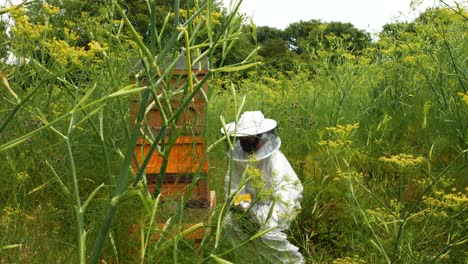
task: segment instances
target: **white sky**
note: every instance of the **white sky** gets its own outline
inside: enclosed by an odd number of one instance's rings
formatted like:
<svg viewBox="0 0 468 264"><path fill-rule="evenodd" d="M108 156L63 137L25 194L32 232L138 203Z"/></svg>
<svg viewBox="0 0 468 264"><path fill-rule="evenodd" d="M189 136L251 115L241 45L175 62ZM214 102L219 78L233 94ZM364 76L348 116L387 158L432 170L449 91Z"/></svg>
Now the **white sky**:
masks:
<svg viewBox="0 0 468 264"><path fill-rule="evenodd" d="M277 0L243 0L239 11L252 18L256 26L268 26L283 29L287 27L290 23L297 22L301 20L307 21L313 19L319 19L325 22L350 22L357 28L373 33L379 32L385 24L397 21L411 21L427 8L440 4L440 0L289 0L285 1ZM26 0L0 0L0 7L14 3L19 3ZM462 4L463 6L468 7L468 0L445 0L446 3L453 5L454 1ZM229 5L237 2L240 0L221 0L229 10ZM418 3L414 9L411 6L412 1Z"/></svg>
<svg viewBox="0 0 468 264"><path fill-rule="evenodd" d="M268 26L283 29L287 27L290 23L297 22L301 20L307 21L313 19L319 19L325 22L350 22L357 28L372 33L376 33L380 31L385 24L397 21L411 21L415 18L428 7L432 7L440 2L437 0L333 0L289 0L285 1L275 0L243 0L239 11L252 18L255 25L260 26ZM222 0L225 6L228 7L239 0ZM410 6L412 2L423 3L417 6L414 11ZM453 0L447 0L446 3L453 4ZM467 0L458 0L458 2L463 2L467 3Z"/></svg>

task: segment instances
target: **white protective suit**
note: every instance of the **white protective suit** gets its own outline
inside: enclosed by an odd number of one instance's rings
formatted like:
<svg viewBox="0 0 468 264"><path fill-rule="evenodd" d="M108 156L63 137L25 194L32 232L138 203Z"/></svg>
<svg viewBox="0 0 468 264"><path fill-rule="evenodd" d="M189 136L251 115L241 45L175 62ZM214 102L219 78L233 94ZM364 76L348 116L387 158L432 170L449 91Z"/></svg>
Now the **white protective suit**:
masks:
<svg viewBox="0 0 468 264"><path fill-rule="evenodd" d="M249 193L251 197L251 203L244 207L251 207L245 211L251 218L245 221L252 221L256 222L261 230L273 229L254 241L255 250L271 263L304 263L303 257L296 246L292 245L287 239L286 235L283 231L287 229L300 211L301 205L303 187L287 159L279 149L281 145L281 139L272 133L266 133L261 136L265 143L262 147L255 152L255 162L249 161L249 154L245 152L240 145L239 140L235 142L233 151L229 151L228 155L232 160L232 167L228 169L225 181L226 193L234 193L241 188L241 194ZM257 169L262 172L265 186L261 190L257 190L248 179L244 187L242 181L244 170L249 166L253 166ZM236 243L244 241L249 238L242 234L242 226L235 223L235 213L230 213L227 218L227 224L233 227L236 234L232 235ZM258 192L263 192L263 197L258 197ZM273 206L270 218L269 216L271 206Z"/></svg>

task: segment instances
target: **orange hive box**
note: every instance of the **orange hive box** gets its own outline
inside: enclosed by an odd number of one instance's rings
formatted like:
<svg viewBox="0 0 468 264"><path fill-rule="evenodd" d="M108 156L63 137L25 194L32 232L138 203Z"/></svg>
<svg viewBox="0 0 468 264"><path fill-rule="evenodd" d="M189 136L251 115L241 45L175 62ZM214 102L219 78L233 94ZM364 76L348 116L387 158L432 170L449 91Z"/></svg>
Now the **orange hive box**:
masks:
<svg viewBox="0 0 468 264"><path fill-rule="evenodd" d="M165 173L168 174L184 174L202 172L206 173L208 170L208 160L206 157L199 171L198 169L203 157L205 149L205 139L201 136L179 136L176 140L169 153L167 167ZM161 167L163 158L155 151L151 157L146 168L146 174L159 174ZM138 164L141 164L146 157L152 145L146 143L143 139L139 139L136 146L135 151L136 157ZM136 168L135 163L133 168Z"/></svg>
<svg viewBox="0 0 468 264"><path fill-rule="evenodd" d="M162 182L161 193L164 197L179 198L190 190L190 186L195 176L199 177L192 190L190 198L194 200L198 200L201 205L205 205L210 200L209 193L208 158L203 159L205 148L204 137L200 136L182 136L177 138L169 153L167 165L165 173L165 177ZM163 158L159 153L154 152L150 159L146 169L148 188L151 193L154 191L157 179L161 169ZM137 171L137 167L135 163L141 164L146 157L152 145L146 144L144 140L139 140L135 149L136 158L133 165L134 170Z"/></svg>

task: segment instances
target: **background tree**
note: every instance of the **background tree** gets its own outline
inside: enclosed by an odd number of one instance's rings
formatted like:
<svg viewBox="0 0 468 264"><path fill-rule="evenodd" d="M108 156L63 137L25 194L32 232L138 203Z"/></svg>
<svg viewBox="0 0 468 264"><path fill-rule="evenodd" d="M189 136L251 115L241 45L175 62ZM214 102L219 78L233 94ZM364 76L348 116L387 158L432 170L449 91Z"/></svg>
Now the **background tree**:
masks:
<svg viewBox="0 0 468 264"><path fill-rule="evenodd" d="M292 50L299 54L303 53L303 45L306 40L309 39L311 34L315 36L319 34L317 32L322 24L321 20L312 19L308 21L302 21L291 23L284 31L287 39L289 43Z"/></svg>
<svg viewBox="0 0 468 264"><path fill-rule="evenodd" d="M371 39L368 33L365 32L354 27L351 23L333 22L326 23L319 20L311 20L309 21L302 21L290 24L285 30L285 33L292 48L295 51L299 54L303 53L305 49L313 50L322 49L329 50L333 47L329 39L330 36L334 36L343 40L346 44L348 50L356 53L364 49L370 44Z"/></svg>
<svg viewBox="0 0 468 264"><path fill-rule="evenodd" d="M284 31L273 27L265 26L261 26L256 28L257 38L258 43L262 44L266 41L272 39L287 40L286 36Z"/></svg>
<svg viewBox="0 0 468 264"><path fill-rule="evenodd" d="M263 59L266 67L275 68L281 70L292 70L294 63L294 59L295 59L291 50L284 31L276 28L266 26L256 27L257 36L257 40L260 47L259 54Z"/></svg>
<svg viewBox="0 0 468 264"><path fill-rule="evenodd" d="M411 23L405 22L393 22L395 23L390 23L386 24L382 27L382 31L379 34L379 38L384 38L389 37L397 39L400 38L402 33L415 33L414 24L412 21Z"/></svg>

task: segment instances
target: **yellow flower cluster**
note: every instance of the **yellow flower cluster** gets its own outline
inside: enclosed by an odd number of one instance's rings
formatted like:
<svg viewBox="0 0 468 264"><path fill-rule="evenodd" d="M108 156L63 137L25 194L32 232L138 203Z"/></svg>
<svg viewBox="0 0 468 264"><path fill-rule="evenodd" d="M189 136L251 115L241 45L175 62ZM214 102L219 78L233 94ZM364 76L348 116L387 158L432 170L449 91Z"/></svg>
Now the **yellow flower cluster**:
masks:
<svg viewBox="0 0 468 264"><path fill-rule="evenodd" d="M464 92L459 92L458 94L462 99L462 101L466 104L464 105L468 105L468 92L462 93Z"/></svg>
<svg viewBox="0 0 468 264"><path fill-rule="evenodd" d="M272 189L270 188L266 188L266 180L262 171L254 166L254 165L257 161L256 156L252 154L249 158L249 164L245 171L248 180L250 185L255 189L257 194L257 198L260 200L268 198L272 195Z"/></svg>
<svg viewBox="0 0 468 264"><path fill-rule="evenodd" d="M0 212L0 228L2 224L9 224L15 221L15 218L21 214L21 210L17 208L9 207L11 206L5 206Z"/></svg>
<svg viewBox="0 0 468 264"><path fill-rule="evenodd" d="M28 173L26 172L20 172L16 174L16 179L19 183L23 183L27 181L29 178L30 177Z"/></svg>
<svg viewBox="0 0 468 264"><path fill-rule="evenodd" d="M56 60L62 66L70 65L82 68L85 61L98 62L96 54L104 52L108 50L108 46L92 39L88 44L89 48L82 46L75 46L76 41L80 39L81 36L67 26L74 26L74 22L65 21L65 26L63 29L64 35L64 39L52 38L47 38L48 33L53 30L50 24L46 21L42 23L31 23L30 19L27 15L25 9L19 8L11 13L15 23L12 30L16 37L28 38L28 43L32 43L32 48L36 49L38 44L46 48L49 52L50 56ZM60 13L60 9L61 8L44 3L42 4L42 8L46 14L50 16Z"/></svg>
<svg viewBox="0 0 468 264"><path fill-rule="evenodd" d="M430 197L426 196L423 197L423 202L429 206L458 210L464 208L464 209L468 208L468 188L465 188L465 193L458 191L454 188L451 193L446 193L439 191L434 192L434 197Z"/></svg>
<svg viewBox="0 0 468 264"><path fill-rule="evenodd" d="M64 66L70 64L79 67L83 67L83 61L87 59L87 60L91 60L95 59L97 53L103 52L107 50L108 46L104 44L103 45L93 40L87 44L89 48L87 51L84 47L77 47L69 45L69 43L63 40L54 39L44 42L44 46L48 48L50 55L60 64Z"/></svg>
<svg viewBox="0 0 468 264"><path fill-rule="evenodd" d="M369 219L369 222L379 222L377 223L386 222L392 222L396 220L396 216L390 213L386 210L381 208L377 208L373 209L368 209L364 211Z"/></svg>
<svg viewBox="0 0 468 264"><path fill-rule="evenodd" d="M323 140L319 142L319 145L323 146L327 146L333 148L337 148L337 147L350 145L353 142L350 140Z"/></svg>
<svg viewBox="0 0 468 264"><path fill-rule="evenodd" d="M29 40L33 42L42 39L44 35L48 32L52 30L51 26L48 24L34 24L30 23L30 20L22 7L11 12L12 17L15 21L15 26L11 29L14 34L18 36L25 36Z"/></svg>
<svg viewBox="0 0 468 264"><path fill-rule="evenodd" d="M66 41L54 39L45 43L45 45L48 49L50 54L58 63L62 65L66 65L70 63L73 65L81 67L83 65L81 59L87 56L87 53L83 47L73 47L69 45Z"/></svg>
<svg viewBox="0 0 468 264"><path fill-rule="evenodd" d="M191 11L184 9L179 9L180 15L185 19L189 19L194 13L198 11L195 7L190 10ZM211 12L210 17L211 20L209 21L213 24L220 24L220 19L222 16L222 14L218 12ZM200 16L206 14L206 12L204 12L194 18L193 22L195 23L199 23L204 17Z"/></svg>
<svg viewBox="0 0 468 264"><path fill-rule="evenodd" d="M366 263L366 261L361 258L357 255L355 255L351 257L348 256L343 258L338 258L332 261L332 264L355 264Z"/></svg>
<svg viewBox="0 0 468 264"><path fill-rule="evenodd" d="M353 141L348 139L352 133L355 129L359 128L359 123L353 123L355 124L338 125L334 127L326 127L325 130L332 133L334 138L336 139L332 140L323 140L319 141L319 145L324 146L326 146L332 148L337 148L343 146L347 146L353 143Z"/></svg>
<svg viewBox="0 0 468 264"><path fill-rule="evenodd" d="M399 201L395 199L391 199L390 202L389 207L388 209L384 208L378 207L374 209L369 209L365 210L365 212L368 218L369 222L388 224L389 223L395 223L399 221L399 217L400 213L403 208L403 206Z"/></svg>
<svg viewBox="0 0 468 264"><path fill-rule="evenodd" d="M409 56L405 56L403 59L404 62L413 63L417 62L416 61L416 57L411 55L407 55Z"/></svg>
<svg viewBox="0 0 468 264"><path fill-rule="evenodd" d="M339 167L336 171L336 175L338 176L333 179L336 180L344 179L351 180L359 180L363 178L365 174L354 171L349 171L343 172Z"/></svg>
<svg viewBox="0 0 468 264"><path fill-rule="evenodd" d="M92 41L88 43L89 51L87 52L96 53L105 52L105 51L109 49L109 48L106 44L102 45L98 42L93 40Z"/></svg>
<svg viewBox="0 0 468 264"><path fill-rule="evenodd" d="M345 52L347 53L342 54L343 57L349 60L355 60L356 58L356 56L350 53Z"/></svg>
<svg viewBox="0 0 468 264"><path fill-rule="evenodd" d="M60 8L56 6L52 6L47 3L43 3L42 6L43 10L49 15L53 15L61 13L60 12Z"/></svg>
<svg viewBox="0 0 468 264"><path fill-rule="evenodd" d="M416 166L420 164L424 161L424 158L420 156L416 156L416 157L410 154L406 154L402 153L401 154L390 156L392 157L380 157L379 160L385 163L390 163L402 168L412 167Z"/></svg>
<svg viewBox="0 0 468 264"><path fill-rule="evenodd" d="M20 214L20 210L16 208L14 208L7 206L2 209L3 214L6 216L13 216L18 215Z"/></svg>
<svg viewBox="0 0 468 264"><path fill-rule="evenodd" d="M355 129L359 128L359 123L353 123L355 124L338 125L335 127L326 127L325 129L328 131L335 132L333 133L340 134L347 134L351 132Z"/></svg>
<svg viewBox="0 0 468 264"><path fill-rule="evenodd" d="M79 39L79 35L74 31L69 28L65 27L64 30L65 35L65 39L73 41L77 41Z"/></svg>

